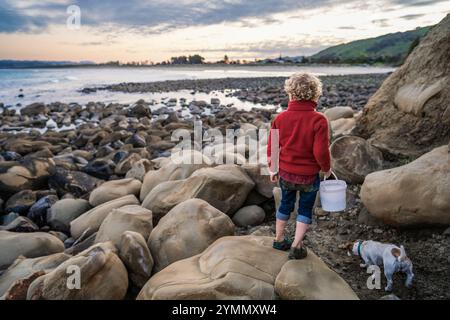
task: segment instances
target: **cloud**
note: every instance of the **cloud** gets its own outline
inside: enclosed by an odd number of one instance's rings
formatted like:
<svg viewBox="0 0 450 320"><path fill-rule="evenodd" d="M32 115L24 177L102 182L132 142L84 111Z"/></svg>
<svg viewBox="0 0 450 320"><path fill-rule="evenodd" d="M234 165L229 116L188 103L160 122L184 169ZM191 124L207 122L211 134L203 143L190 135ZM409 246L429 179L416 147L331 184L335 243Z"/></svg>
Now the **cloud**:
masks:
<svg viewBox="0 0 450 320"><path fill-rule="evenodd" d="M423 16L425 16L425 14L410 14L406 15L400 16L401 19L409 20L413 20L419 18Z"/></svg>
<svg viewBox="0 0 450 320"><path fill-rule="evenodd" d="M219 53L217 54L228 53L240 54L247 53L265 56L276 55L282 54L283 56L290 55L309 55L317 52L331 45L341 43L344 39L336 38L319 38L306 35L293 38L287 38L276 40L269 40L224 47L204 48L193 49L185 50L186 53Z"/></svg>
<svg viewBox="0 0 450 320"><path fill-rule="evenodd" d="M64 25L68 17L66 11L68 6L75 3L81 10L81 25L93 26L100 30L123 31L150 34L159 34L192 26L206 26L216 24L232 22L238 22L242 27L251 28L263 25L277 24L281 21L273 17L276 13L289 12L300 16L307 13L307 9L320 8L327 8L337 2L330 0L189 0L168 1L164 0L115 0L103 1L81 0L43 0L39 1L11 0L0 0L0 32L6 33L23 32L35 32L44 30L51 25ZM447 0L385 0L386 4L409 6L423 6ZM354 5L364 6L367 1L353 0L343 0L338 3L348 2ZM403 19L414 19L411 15ZM378 22L385 26L388 22ZM388 5L385 10L389 10Z"/></svg>
<svg viewBox="0 0 450 320"><path fill-rule="evenodd" d="M13 7L5 1L0 1L0 32L4 32L27 31L32 31L41 28L46 27L46 23L37 16L28 15Z"/></svg>
<svg viewBox="0 0 450 320"><path fill-rule="evenodd" d="M449 1L447 0L390 0L392 3L397 4L403 5L409 7L413 7L426 6L437 3L442 2Z"/></svg>
<svg viewBox="0 0 450 320"><path fill-rule="evenodd" d="M387 22L389 22L389 19L376 19L371 21L374 25L375 24L380 27L388 27L391 25Z"/></svg>
<svg viewBox="0 0 450 320"><path fill-rule="evenodd" d="M75 44L79 46L100 46L111 45L117 43L116 41L91 41L77 42L61 41L57 43L60 45L67 45L72 46Z"/></svg>
<svg viewBox="0 0 450 320"><path fill-rule="evenodd" d="M16 11L11 8L7 7L3 5L0 5L0 30L4 31L5 32L12 32L17 30L18 28L26 23L26 19L18 14Z"/></svg>
<svg viewBox="0 0 450 320"><path fill-rule="evenodd" d="M170 1L156 0L148 1L130 0L126 1L120 0L101 1L79 0L75 3L80 7L82 24L100 26L108 24L130 27L142 27L155 28L156 32L170 31L174 28L180 28L189 26L217 24L227 22L235 22L251 18L262 18L264 23L274 23L278 22L269 16L281 12L320 7L332 2L331 0L212 0L208 1L200 0L190 0ZM68 16L66 12L67 6L74 3L66 1L48 0L29 2L22 1L0 0L1 13L0 20L0 32L27 31L38 28L44 28L52 24L64 24Z"/></svg>
<svg viewBox="0 0 450 320"><path fill-rule="evenodd" d="M239 21L239 26L243 28L254 28L263 25L269 25L278 24L283 22L283 20L272 18L274 17L264 17L262 18L252 18L248 19L244 18Z"/></svg>

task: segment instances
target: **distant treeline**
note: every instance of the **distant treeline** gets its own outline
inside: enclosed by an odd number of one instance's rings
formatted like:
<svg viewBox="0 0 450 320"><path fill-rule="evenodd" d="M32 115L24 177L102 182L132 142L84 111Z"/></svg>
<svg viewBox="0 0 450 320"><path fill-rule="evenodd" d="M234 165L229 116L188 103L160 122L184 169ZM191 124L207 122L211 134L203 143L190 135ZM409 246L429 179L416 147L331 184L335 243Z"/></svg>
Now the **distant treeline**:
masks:
<svg viewBox="0 0 450 320"><path fill-rule="evenodd" d="M170 61L171 64L203 64L205 60L205 58L197 54L194 55L174 57L171 58Z"/></svg>

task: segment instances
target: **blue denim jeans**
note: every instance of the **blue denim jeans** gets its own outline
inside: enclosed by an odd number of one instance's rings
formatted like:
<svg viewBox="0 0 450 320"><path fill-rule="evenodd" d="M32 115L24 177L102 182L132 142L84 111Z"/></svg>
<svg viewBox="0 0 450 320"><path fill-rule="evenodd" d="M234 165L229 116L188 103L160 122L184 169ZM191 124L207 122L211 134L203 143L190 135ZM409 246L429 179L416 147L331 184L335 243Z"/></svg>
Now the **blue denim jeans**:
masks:
<svg viewBox="0 0 450 320"><path fill-rule="evenodd" d="M296 221L308 224L312 224L312 212L317 194L320 184L320 177L318 175L314 183L310 185L296 185L286 182L280 178L280 185L282 194L280 206L276 214L276 218L285 221L289 219L291 213L295 207L297 192L300 192L299 206Z"/></svg>

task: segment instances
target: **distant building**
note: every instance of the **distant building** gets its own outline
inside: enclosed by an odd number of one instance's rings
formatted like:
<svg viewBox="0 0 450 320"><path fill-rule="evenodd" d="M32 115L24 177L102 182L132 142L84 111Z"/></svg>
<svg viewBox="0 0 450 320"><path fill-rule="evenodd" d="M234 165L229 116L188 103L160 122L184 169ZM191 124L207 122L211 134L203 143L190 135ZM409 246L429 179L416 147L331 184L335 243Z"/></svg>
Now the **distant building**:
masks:
<svg viewBox="0 0 450 320"><path fill-rule="evenodd" d="M268 58L268 59L261 60L259 63L264 64L276 64L295 63L303 63L305 59L305 57L304 56L288 57L289 56L283 57L280 54L280 57L273 59Z"/></svg>

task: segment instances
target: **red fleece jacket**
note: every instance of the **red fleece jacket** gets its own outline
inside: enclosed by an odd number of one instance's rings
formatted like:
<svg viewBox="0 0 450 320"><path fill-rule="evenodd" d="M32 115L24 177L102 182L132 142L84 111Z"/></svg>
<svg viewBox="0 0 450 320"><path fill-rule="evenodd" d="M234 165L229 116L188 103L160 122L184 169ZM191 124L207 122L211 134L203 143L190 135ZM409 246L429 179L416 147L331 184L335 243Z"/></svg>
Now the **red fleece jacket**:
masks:
<svg viewBox="0 0 450 320"><path fill-rule="evenodd" d="M272 129L278 129L277 133L271 129L268 142L267 154L270 168L274 171L273 166L277 156L279 157L279 168L284 171L299 175L315 175L321 170L325 172L330 171L329 131L328 122L324 115L316 111L316 102L302 100L300 101L290 101L287 109L279 114L273 122ZM274 142L278 134L279 144L279 155L276 154L276 146L272 146L272 139ZM274 155L270 157L273 149Z"/></svg>

